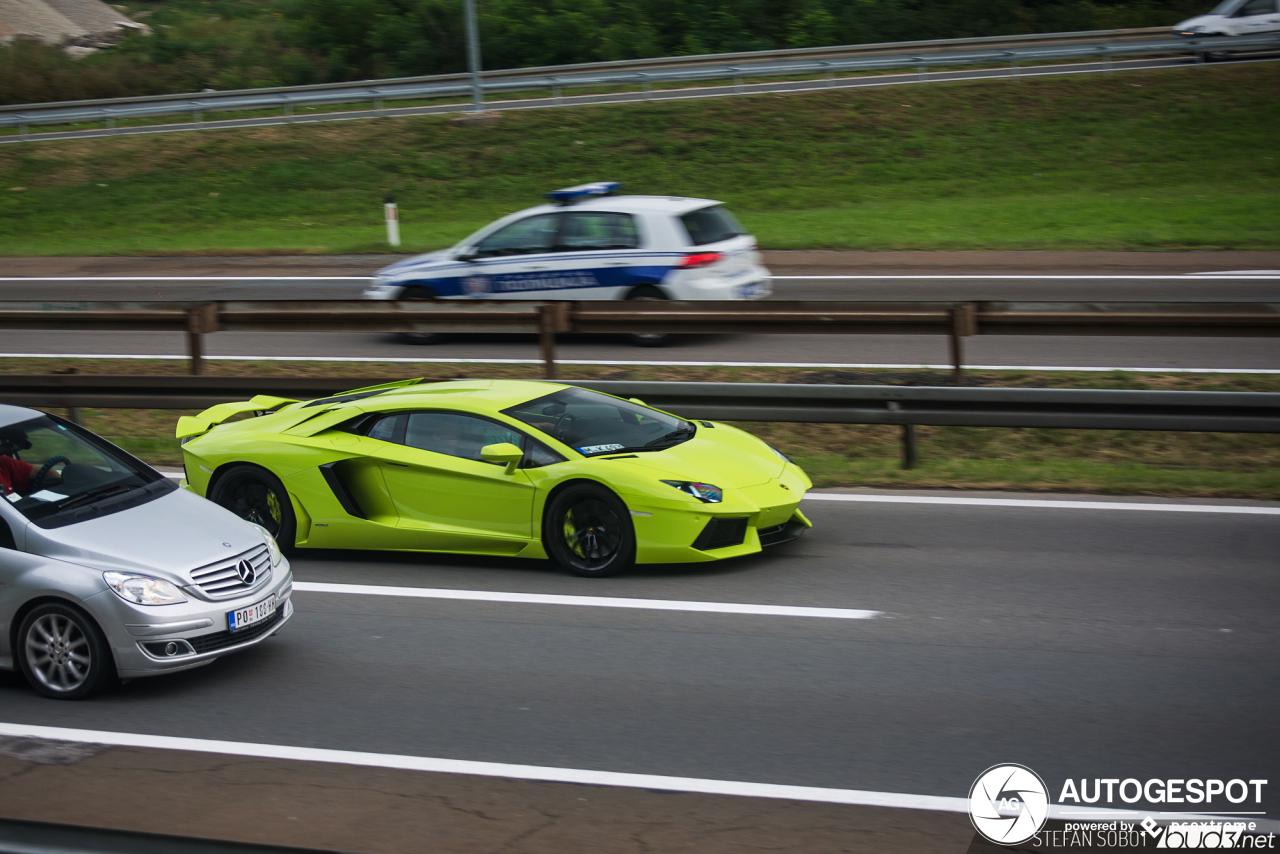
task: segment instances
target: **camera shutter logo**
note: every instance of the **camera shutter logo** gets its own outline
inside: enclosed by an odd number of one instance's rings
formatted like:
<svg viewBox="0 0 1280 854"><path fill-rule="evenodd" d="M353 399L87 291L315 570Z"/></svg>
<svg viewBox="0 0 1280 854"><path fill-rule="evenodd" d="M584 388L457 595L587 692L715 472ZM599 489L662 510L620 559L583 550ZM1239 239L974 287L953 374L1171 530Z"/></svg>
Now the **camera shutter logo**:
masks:
<svg viewBox="0 0 1280 854"><path fill-rule="evenodd" d="M250 586L255 582L256 572L252 564L247 560L240 560L236 566L236 572L243 583Z"/></svg>
<svg viewBox="0 0 1280 854"><path fill-rule="evenodd" d="M1005 764L992 767L979 776L972 786L969 799L969 811L972 823L980 835L994 843L1008 845L1023 843L1035 836L1042 828L1048 816L1049 799L1047 789L1042 779L1032 769L1016 764Z"/></svg>

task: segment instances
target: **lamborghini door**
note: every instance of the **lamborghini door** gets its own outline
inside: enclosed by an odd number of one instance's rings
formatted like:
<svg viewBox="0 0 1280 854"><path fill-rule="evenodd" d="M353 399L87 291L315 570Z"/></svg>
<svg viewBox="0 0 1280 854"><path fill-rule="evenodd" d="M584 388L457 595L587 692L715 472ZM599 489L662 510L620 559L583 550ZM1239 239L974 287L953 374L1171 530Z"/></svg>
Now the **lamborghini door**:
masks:
<svg viewBox="0 0 1280 854"><path fill-rule="evenodd" d="M380 466L400 527L418 532L417 547L432 550L516 553L532 538L534 487L524 470L482 460L481 449L490 444L511 443L523 448L524 435L499 423L464 413L441 411L419 411L398 415L395 439L382 450Z"/></svg>

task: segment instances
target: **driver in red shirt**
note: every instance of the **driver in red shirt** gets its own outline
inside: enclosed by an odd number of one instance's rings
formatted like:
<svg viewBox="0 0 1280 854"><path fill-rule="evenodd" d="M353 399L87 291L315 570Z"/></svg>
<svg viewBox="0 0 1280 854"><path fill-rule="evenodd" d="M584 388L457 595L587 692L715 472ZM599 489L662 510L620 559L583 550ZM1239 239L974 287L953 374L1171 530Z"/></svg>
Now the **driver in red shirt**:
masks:
<svg viewBox="0 0 1280 854"><path fill-rule="evenodd" d="M14 492L22 493L28 489L32 478L38 469L35 465L18 460L12 457L0 455L0 494L7 495Z"/></svg>

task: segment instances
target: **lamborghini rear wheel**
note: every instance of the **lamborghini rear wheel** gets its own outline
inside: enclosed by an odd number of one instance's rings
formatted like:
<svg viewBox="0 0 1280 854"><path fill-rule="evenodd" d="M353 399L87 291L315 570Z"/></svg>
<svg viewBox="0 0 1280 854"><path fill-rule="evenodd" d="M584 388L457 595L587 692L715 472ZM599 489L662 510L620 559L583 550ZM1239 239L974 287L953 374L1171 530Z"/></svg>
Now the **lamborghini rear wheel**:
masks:
<svg viewBox="0 0 1280 854"><path fill-rule="evenodd" d="M555 496L550 502L544 515L543 541L548 554L559 564L575 574L590 577L606 577L624 571L634 565L636 548L634 532L627 507L615 494L601 486L583 483L570 486Z"/></svg>
<svg viewBox="0 0 1280 854"><path fill-rule="evenodd" d="M287 492L280 480L267 470L249 464L236 464L218 478L209 495L210 500L246 520L262 526L269 531L283 549L290 549L296 541L296 520Z"/></svg>

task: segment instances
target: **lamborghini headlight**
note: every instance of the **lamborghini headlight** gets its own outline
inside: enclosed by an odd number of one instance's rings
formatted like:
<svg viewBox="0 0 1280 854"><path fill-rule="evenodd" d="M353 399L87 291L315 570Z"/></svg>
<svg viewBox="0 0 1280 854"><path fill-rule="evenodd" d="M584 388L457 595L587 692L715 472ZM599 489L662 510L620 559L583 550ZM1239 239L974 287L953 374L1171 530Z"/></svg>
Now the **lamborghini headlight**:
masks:
<svg viewBox="0 0 1280 854"><path fill-rule="evenodd" d="M789 458L772 446L768 446L773 453L786 463L790 463L791 461Z"/></svg>
<svg viewBox="0 0 1280 854"><path fill-rule="evenodd" d="M723 499L723 491L720 487L705 483L668 480L661 481L705 503L721 503Z"/></svg>
<svg viewBox="0 0 1280 854"><path fill-rule="evenodd" d="M166 580L138 574L109 571L103 573L104 580L119 597L131 603L150 606L159 605L176 604L187 601L186 597L176 585Z"/></svg>
<svg viewBox="0 0 1280 854"><path fill-rule="evenodd" d="M271 566L277 566L283 558L283 553L274 537L268 530L261 526L254 523L250 523L263 537L269 549Z"/></svg>

